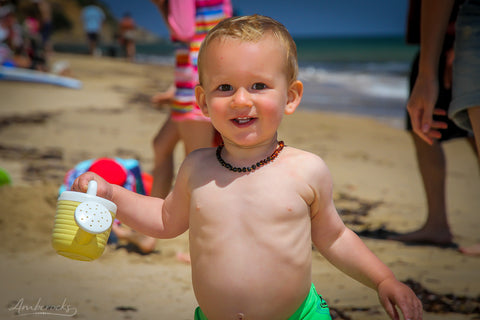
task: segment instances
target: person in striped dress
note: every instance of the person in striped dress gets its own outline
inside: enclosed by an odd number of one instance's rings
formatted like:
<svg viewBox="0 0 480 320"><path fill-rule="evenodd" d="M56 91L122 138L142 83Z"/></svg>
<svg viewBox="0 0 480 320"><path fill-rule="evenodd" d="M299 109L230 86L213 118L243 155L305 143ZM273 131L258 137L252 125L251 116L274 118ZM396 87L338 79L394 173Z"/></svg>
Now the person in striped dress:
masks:
<svg viewBox="0 0 480 320"><path fill-rule="evenodd" d="M154 161L152 196L165 197L171 189L174 168L173 151L178 141L183 141L185 149L185 155L198 148L209 147L215 144L215 138L214 131L209 118L204 116L195 101L194 88L198 82L197 59L199 48L208 31L216 25L219 21L232 15L232 6L230 0L185 0L179 1L157 0L150 0L156 5L165 21L170 33L172 41L176 44L175 61L175 92L171 100L171 109L169 117L153 139Z"/></svg>

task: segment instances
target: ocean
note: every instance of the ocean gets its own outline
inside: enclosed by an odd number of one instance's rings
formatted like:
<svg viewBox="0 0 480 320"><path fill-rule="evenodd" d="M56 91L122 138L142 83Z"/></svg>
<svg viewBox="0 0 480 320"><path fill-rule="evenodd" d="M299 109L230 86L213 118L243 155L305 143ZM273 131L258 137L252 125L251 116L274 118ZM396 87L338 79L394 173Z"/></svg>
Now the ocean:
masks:
<svg viewBox="0 0 480 320"><path fill-rule="evenodd" d="M300 108L306 110L319 110L331 112L361 115L374 118L398 128L403 128L405 121L405 108L408 95L408 76L411 62L418 48L407 44L402 36L395 37L315 38L295 38L299 61L299 78L304 84L304 95ZM173 65L174 61L173 56L174 47L168 40L156 43L146 44L137 44L137 50L136 61L140 63L169 64ZM108 54L108 48L104 48L104 53Z"/></svg>
<svg viewBox="0 0 480 320"><path fill-rule="evenodd" d="M361 115L374 118L397 128L405 128L405 109L408 96L408 79L411 63L419 47L406 44L403 37L391 37L389 38L319 38L295 39L297 44L300 70L299 78L304 84L305 89L302 106L307 109L321 110L325 111Z"/></svg>

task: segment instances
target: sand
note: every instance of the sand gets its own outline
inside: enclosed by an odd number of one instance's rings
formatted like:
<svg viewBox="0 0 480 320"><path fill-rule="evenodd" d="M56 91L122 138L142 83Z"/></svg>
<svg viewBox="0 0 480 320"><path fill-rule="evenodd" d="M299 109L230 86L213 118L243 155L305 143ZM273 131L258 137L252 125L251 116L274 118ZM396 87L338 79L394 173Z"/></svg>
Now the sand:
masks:
<svg viewBox="0 0 480 320"><path fill-rule="evenodd" d="M66 171L79 161L100 156L138 158L144 171L151 171L153 158L151 140L166 118L167 109L153 109L148 100L158 90L166 89L173 79L173 70L169 67L134 64L112 59L60 54L54 54L51 61L66 61L70 63L72 75L83 82L83 89L77 90L49 85L0 81L0 166L9 172L14 183L0 188L0 319L10 319L19 316L53 319L64 315L82 319L192 319L196 303L191 284L190 267L176 259L176 253L188 250L188 238L186 234L172 240L157 240L157 251L149 255L141 255L129 247L110 245L101 258L92 262L79 262L56 255L50 244L58 188ZM412 230L421 225L425 218L426 204L411 139L407 133L368 118L308 111L301 107L294 115L286 117L278 134L287 144L316 153L325 160L333 175L336 203L346 223L355 230L383 228L400 232ZM464 256L453 249L443 249L430 246L408 246L397 242L364 238L365 242L395 273L401 281L411 280L432 292L424 319L477 319L480 315L480 258ZM479 241L480 217L480 175L475 157L465 141L457 140L445 144L448 165L447 206L456 244L467 245ZM378 302L375 292L362 286L335 269L315 250L312 271L313 280L318 290L338 314L337 319L388 319ZM176 164L183 160L182 147L176 149ZM461 295L471 299L461 303ZM39 311L51 313L40 316Z"/></svg>

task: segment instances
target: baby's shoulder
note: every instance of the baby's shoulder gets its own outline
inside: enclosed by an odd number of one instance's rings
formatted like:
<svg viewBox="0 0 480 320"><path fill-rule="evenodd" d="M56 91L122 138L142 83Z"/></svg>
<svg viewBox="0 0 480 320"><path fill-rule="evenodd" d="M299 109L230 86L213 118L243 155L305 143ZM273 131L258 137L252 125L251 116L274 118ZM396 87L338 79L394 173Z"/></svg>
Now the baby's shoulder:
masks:
<svg viewBox="0 0 480 320"><path fill-rule="evenodd" d="M325 161L318 155L308 151L292 147L288 147L287 152L287 160L291 162L296 162L300 166L307 165L315 167L322 168L326 167Z"/></svg>
<svg viewBox="0 0 480 320"><path fill-rule="evenodd" d="M193 177L197 177L199 173L207 171L212 165L213 159L215 159L215 148L200 148L202 149L197 149L188 154L183 161L178 171L177 175L177 179L183 179L186 181L190 181Z"/></svg>
<svg viewBox="0 0 480 320"><path fill-rule="evenodd" d="M211 159L215 158L215 148L210 147L208 148L200 148L193 151L188 154L185 158L183 165L194 166L198 165L205 164L205 161L211 161Z"/></svg>
<svg viewBox="0 0 480 320"><path fill-rule="evenodd" d="M305 150L289 147L286 155L285 160L287 164L290 168L294 168L294 170L308 178L308 180L314 179L312 180L322 179L330 176L329 170L324 160L318 155Z"/></svg>

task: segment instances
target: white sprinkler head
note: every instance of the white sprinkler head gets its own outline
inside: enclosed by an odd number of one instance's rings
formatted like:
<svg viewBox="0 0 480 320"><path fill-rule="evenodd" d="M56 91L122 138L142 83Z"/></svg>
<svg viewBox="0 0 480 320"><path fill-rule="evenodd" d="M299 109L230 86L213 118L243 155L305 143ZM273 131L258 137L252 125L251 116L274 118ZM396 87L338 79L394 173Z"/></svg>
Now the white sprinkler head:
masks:
<svg viewBox="0 0 480 320"><path fill-rule="evenodd" d="M99 203L92 201L86 201L79 204L75 211L74 217L77 224L80 228L89 233L94 234L98 234L102 233L106 231L111 227L113 219L111 214L106 207Z"/></svg>

